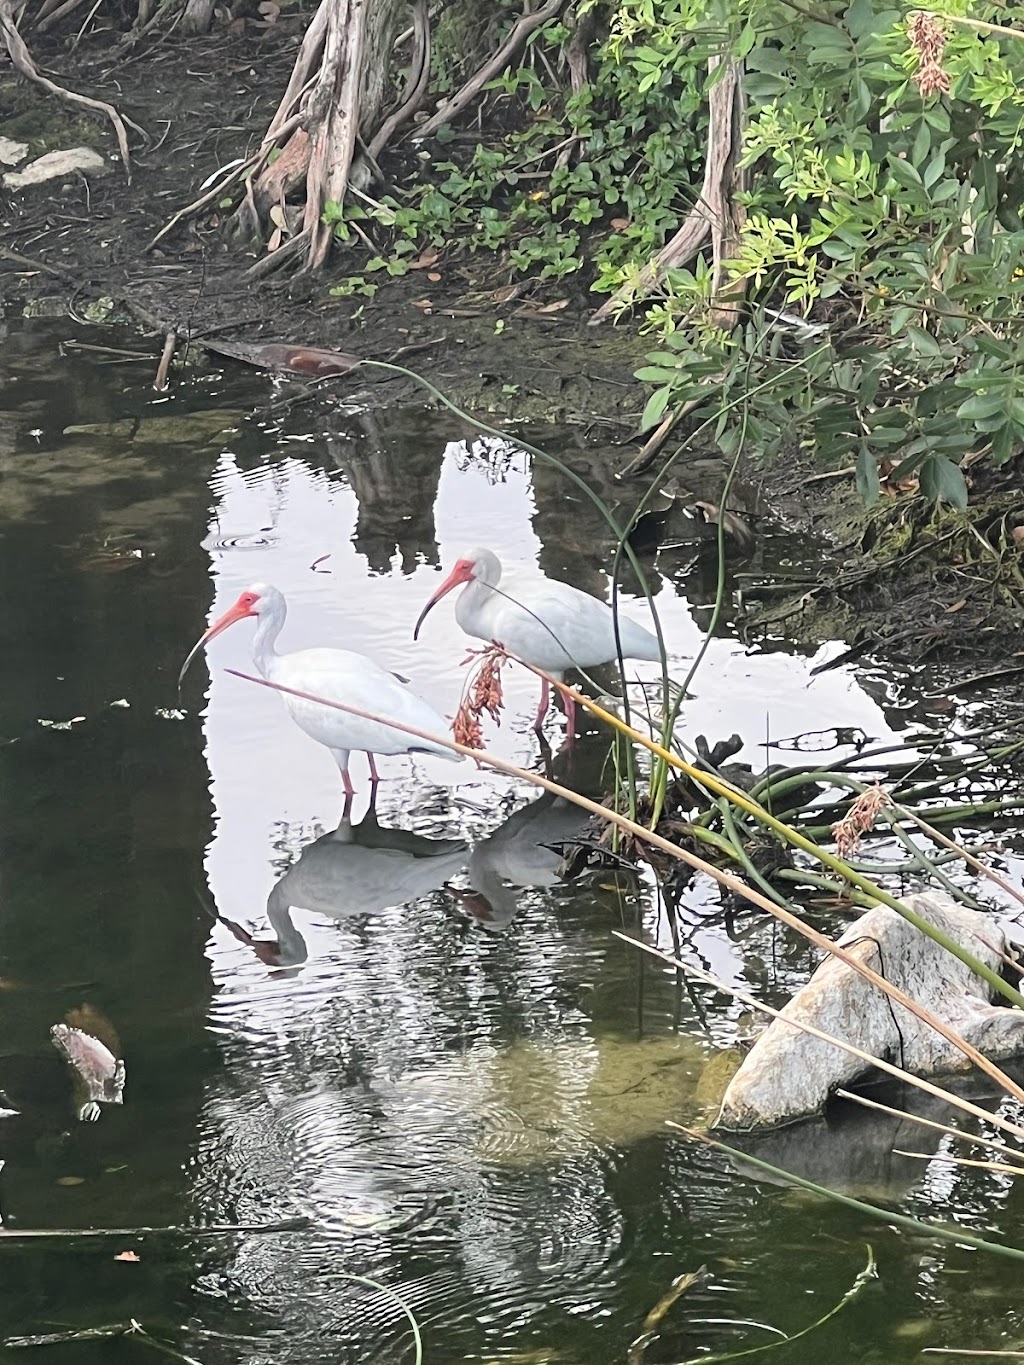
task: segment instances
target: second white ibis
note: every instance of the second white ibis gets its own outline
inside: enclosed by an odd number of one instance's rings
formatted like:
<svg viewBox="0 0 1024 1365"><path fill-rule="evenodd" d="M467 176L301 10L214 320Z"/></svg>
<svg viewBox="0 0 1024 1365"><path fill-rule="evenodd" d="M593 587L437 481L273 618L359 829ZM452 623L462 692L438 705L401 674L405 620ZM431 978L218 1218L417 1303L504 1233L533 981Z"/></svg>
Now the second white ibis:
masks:
<svg viewBox="0 0 1024 1365"><path fill-rule="evenodd" d="M456 621L468 635L501 645L527 663L561 680L567 670L590 668L622 658L661 661L662 651L657 637L646 628L614 612L607 604L571 585L541 576L504 575L499 558L488 548L476 548L460 558L420 614L414 630L414 640L429 610L448 593L464 584L455 606ZM549 707L549 686L545 679L535 723L539 730ZM569 736L573 734L575 705L569 700L566 707Z"/></svg>
<svg viewBox="0 0 1024 1365"><path fill-rule="evenodd" d="M272 585L255 584L241 593L235 603L209 627L187 656L179 675L179 685L196 653L233 624L253 616L258 621L251 654L258 672L267 680L440 736L448 726L441 716L410 690L405 679L384 669L363 654L336 648L312 648L280 655L274 648L287 614L285 596ZM280 694L293 720L306 734L330 750L340 770L346 798L355 794L348 767L352 750L367 753L372 785L379 781L374 755L425 753L457 761L461 758L446 748L387 725L386 720L371 720L284 693Z"/></svg>

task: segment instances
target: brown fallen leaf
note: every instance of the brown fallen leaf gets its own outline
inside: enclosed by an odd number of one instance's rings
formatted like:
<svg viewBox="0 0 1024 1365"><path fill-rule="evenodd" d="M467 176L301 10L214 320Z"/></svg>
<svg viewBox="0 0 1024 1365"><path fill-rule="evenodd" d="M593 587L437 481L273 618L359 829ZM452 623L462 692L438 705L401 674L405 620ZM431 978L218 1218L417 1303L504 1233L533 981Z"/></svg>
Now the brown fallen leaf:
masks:
<svg viewBox="0 0 1024 1365"><path fill-rule="evenodd" d="M439 258L439 254L437 250L433 248L426 248L417 259L409 263L409 269L413 270L426 269L436 264Z"/></svg>
<svg viewBox="0 0 1024 1365"><path fill-rule="evenodd" d="M967 598L963 598L944 609L946 614L952 614L961 610L967 603Z"/></svg>
<svg viewBox="0 0 1024 1365"><path fill-rule="evenodd" d="M140 1257L134 1251L128 1250L116 1254L113 1259L120 1262L140 1262Z"/></svg>
<svg viewBox="0 0 1024 1365"><path fill-rule="evenodd" d="M614 231L619 232L627 230L631 225L631 219L618 217L620 218L615 218L610 221L610 226Z"/></svg>
<svg viewBox="0 0 1024 1365"><path fill-rule="evenodd" d="M412 301L411 306L429 313L433 307L432 301L428 299L422 299L420 300Z"/></svg>
<svg viewBox="0 0 1024 1365"><path fill-rule="evenodd" d="M1014 526L1011 532L1011 539L1015 546L1020 546L1024 541L1024 526Z"/></svg>
<svg viewBox="0 0 1024 1365"><path fill-rule="evenodd" d="M426 278L431 282L438 282L442 279L442 275L438 272L434 272L432 271L427 274Z"/></svg>
<svg viewBox="0 0 1024 1365"><path fill-rule="evenodd" d="M559 312L568 307L570 301L566 298L542 305L526 301L515 310L515 316L536 316L551 315Z"/></svg>

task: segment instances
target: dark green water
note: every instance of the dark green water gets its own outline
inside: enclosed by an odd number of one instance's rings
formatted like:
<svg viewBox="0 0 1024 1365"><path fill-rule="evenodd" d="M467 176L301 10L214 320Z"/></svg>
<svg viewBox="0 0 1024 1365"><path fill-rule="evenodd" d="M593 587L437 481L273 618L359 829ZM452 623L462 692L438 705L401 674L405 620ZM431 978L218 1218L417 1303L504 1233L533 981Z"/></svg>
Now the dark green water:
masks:
<svg viewBox="0 0 1024 1365"><path fill-rule="evenodd" d="M345 1278L365 1275L400 1292L422 1324L426 1361L623 1362L645 1316L677 1276L706 1263L710 1282L674 1305L645 1356L648 1365L766 1343L814 1322L845 1294L873 1246L879 1276L825 1328L772 1354L788 1362L912 1362L926 1345L982 1348L1021 1344L1018 1266L913 1237L746 1175L665 1130L664 1119L699 1115L704 1063L749 1026L730 999L686 990L611 935L616 927L670 942L653 888L605 877L567 887L543 847L574 822L507 780L437 762L386 760L375 825L365 818L365 770L353 768L363 799L337 839L342 794L330 758L292 727L275 698L224 673L248 662L248 627L231 630L190 677L180 713L174 678L193 639L252 580L275 581L292 607L283 647L343 643L413 675L421 693L449 715L457 703L465 645L446 604L413 648L410 627L444 565L476 542L602 593L610 555L598 514L514 450L469 441L448 419L413 410L382 417L272 405L284 392L240 370L190 380L164 399L150 390L152 369L59 350L71 328L8 320L0 360L0 640L5 674L0 709L0 1082L19 1114L0 1120L0 1205L8 1229L209 1225L308 1217L304 1231L196 1240L184 1234L0 1244L0 1337L136 1320L177 1351L202 1362L399 1362L413 1359L406 1321L385 1294ZM748 655L725 630L713 647L684 716L688 733L744 734L754 763L765 738L848 724L882 737L901 730L919 702L909 681L838 671L810 680L810 661L781 647ZM862 1116L826 1129L793 1130L773 1150L792 1164L899 1208L1020 1241L1021 1193L997 1175L892 1156L892 1145L936 1151L925 1130L893 1131ZM736 943L724 930L713 889L698 885L686 901L688 951L776 1004L810 967L808 953L763 928ZM91 1124L75 1120L69 1076L49 1039L50 1026L84 1005L111 1021L127 1066L125 1101ZM708 618L709 566L679 552L654 566L675 672L684 673ZM533 680L513 679L498 751L534 763ZM129 1338L37 1348L34 1357L78 1362L156 1360L152 1345ZM593 786L604 752L596 736L582 744L574 780Z"/></svg>

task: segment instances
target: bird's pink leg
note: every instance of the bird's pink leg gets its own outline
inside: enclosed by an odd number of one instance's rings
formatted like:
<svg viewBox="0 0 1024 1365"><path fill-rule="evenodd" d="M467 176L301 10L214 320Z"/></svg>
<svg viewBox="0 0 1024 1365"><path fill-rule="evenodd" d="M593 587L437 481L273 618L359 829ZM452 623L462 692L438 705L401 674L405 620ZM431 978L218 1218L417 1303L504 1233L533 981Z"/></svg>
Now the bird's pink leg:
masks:
<svg viewBox="0 0 1024 1365"><path fill-rule="evenodd" d="M576 704L573 698L565 696L564 701L567 726L567 739L570 746L574 743L575 737L575 720Z"/></svg>
<svg viewBox="0 0 1024 1365"><path fill-rule="evenodd" d="M371 782L371 787L375 789L380 780L380 777L376 767L374 754L371 751L367 754L369 766Z"/></svg>
<svg viewBox="0 0 1024 1365"><path fill-rule="evenodd" d="M346 802L350 802L355 793L349 770L349 753L335 750L335 756L341 776Z"/></svg>
<svg viewBox="0 0 1024 1365"><path fill-rule="evenodd" d="M546 678L542 680L541 698L535 720L534 729L539 732L541 731L548 712L550 703L549 684Z"/></svg>

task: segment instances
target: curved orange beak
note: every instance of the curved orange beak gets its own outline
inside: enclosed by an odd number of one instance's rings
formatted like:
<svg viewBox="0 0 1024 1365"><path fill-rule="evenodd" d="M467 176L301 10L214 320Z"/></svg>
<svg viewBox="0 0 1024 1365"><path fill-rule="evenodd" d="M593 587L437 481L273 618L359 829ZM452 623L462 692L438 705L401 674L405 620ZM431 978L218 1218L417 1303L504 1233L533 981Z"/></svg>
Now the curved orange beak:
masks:
<svg viewBox="0 0 1024 1365"><path fill-rule="evenodd" d="M418 635L423 622L430 610L446 595L457 587L474 579L474 571L472 561L465 559L460 559L434 595L429 600L421 611L414 628L414 641L418 639Z"/></svg>
<svg viewBox="0 0 1024 1365"><path fill-rule="evenodd" d="M179 690L186 672L197 653L214 638L238 621L257 614L247 596L244 592L231 608L215 621L193 646L179 671L178 683Z"/></svg>

